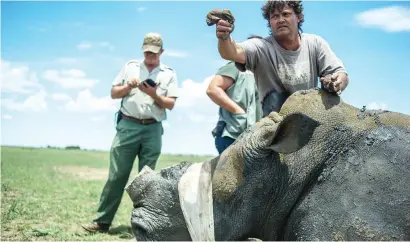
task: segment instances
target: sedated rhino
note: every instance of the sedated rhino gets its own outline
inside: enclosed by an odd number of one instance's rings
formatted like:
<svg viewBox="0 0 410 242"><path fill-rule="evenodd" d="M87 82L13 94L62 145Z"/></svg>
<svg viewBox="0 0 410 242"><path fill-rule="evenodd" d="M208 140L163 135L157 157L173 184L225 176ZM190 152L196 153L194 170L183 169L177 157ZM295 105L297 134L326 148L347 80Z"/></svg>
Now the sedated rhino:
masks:
<svg viewBox="0 0 410 242"><path fill-rule="evenodd" d="M126 189L134 205L130 221L137 241L150 240L245 240L249 238L258 238L262 240L410 240L410 116L388 111L368 111L356 108L343 102L339 96L317 88L312 90L296 92L287 99L279 113L273 112L241 135L237 141L218 157L205 162L192 164L184 162L162 170L158 173L148 169L144 170Z"/></svg>

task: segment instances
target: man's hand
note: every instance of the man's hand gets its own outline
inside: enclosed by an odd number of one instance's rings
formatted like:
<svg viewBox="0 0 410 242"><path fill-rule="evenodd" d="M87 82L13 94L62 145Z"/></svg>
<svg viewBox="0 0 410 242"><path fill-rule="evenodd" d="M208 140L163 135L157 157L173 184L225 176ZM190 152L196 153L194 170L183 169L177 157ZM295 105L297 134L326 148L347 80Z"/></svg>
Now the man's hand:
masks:
<svg viewBox="0 0 410 242"><path fill-rule="evenodd" d="M207 14L206 18L206 22L208 26L212 26L212 25L216 24L216 35L218 39L228 40L230 34L234 29L234 25L235 19L230 10L226 9L222 10L218 9L214 9Z"/></svg>
<svg viewBox="0 0 410 242"><path fill-rule="evenodd" d="M227 21L223 20L219 20L217 24L216 25L216 35L218 39L228 40L230 34L233 30L233 25L231 24Z"/></svg>
<svg viewBox="0 0 410 242"><path fill-rule="evenodd" d="M141 91L145 93L154 99L156 99L157 95L156 91L158 87L158 85L157 85L154 87L152 87L146 83L141 83L143 84L139 84L138 87Z"/></svg>
<svg viewBox="0 0 410 242"><path fill-rule="evenodd" d="M134 78L133 79L125 83L125 85L121 85L113 86L111 89L111 96L113 99L117 99L122 98L129 94L133 88L139 87L137 86L141 83L138 82L140 81Z"/></svg>
<svg viewBox="0 0 410 242"><path fill-rule="evenodd" d="M329 74L325 76L320 78L320 80L322 84L323 87L327 90L333 92L333 85L331 79L331 75Z"/></svg>
<svg viewBox="0 0 410 242"><path fill-rule="evenodd" d="M330 74L320 78L320 80L322 83L322 84L328 91L338 93L336 94L341 95L342 92L346 87L348 83L348 79L346 73L340 72L330 75Z"/></svg>
<svg viewBox="0 0 410 242"><path fill-rule="evenodd" d="M138 87L140 83L138 79L134 78L132 79L129 81L128 81L126 85L128 85L126 86L130 88L130 89Z"/></svg>
<svg viewBox="0 0 410 242"><path fill-rule="evenodd" d="M333 88L335 92L339 95L341 95L342 91L347 87L348 83L348 81L347 74L342 72L337 72L339 73L334 73L331 77L332 83L333 81Z"/></svg>
<svg viewBox="0 0 410 242"><path fill-rule="evenodd" d="M233 114L246 114L246 113L240 106L237 110L236 108L235 111Z"/></svg>

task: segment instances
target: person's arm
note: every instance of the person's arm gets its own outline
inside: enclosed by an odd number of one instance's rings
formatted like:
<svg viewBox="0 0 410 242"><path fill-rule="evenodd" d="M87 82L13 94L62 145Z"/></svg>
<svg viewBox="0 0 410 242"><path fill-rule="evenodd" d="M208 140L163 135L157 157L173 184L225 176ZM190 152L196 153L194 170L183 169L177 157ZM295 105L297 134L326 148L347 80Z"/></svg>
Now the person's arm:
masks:
<svg viewBox="0 0 410 242"><path fill-rule="evenodd" d="M218 50L220 54L220 55L223 59L228 60L235 62L242 63L240 64L245 64L246 59L246 55L242 48L235 43L232 39L230 35L230 34L233 30L233 26L227 21L223 20L219 20L216 25L216 35L218 39ZM228 38L224 37L228 36Z"/></svg>
<svg viewBox="0 0 410 242"><path fill-rule="evenodd" d="M348 75L344 72L337 72L331 75L329 74L325 76L320 78L320 80L324 88L329 91L334 92L340 95L342 92L347 86L349 82Z"/></svg>
<svg viewBox="0 0 410 242"><path fill-rule="evenodd" d="M242 114L246 112L226 94L226 90L234 84L234 80L231 77L219 75L215 75L211 81L208 87L206 92L207 94L214 103L228 111L235 114Z"/></svg>
<svg viewBox="0 0 410 242"><path fill-rule="evenodd" d="M218 41L218 50L220 54L220 55L223 59L235 62L242 64L246 64L246 53L243 49L242 47L235 43L235 41L229 36L230 37L226 40L220 39Z"/></svg>
<svg viewBox="0 0 410 242"><path fill-rule="evenodd" d="M118 99L122 98L127 95L129 94L132 89L131 87L126 84L122 85L113 86L111 89L111 98L114 99Z"/></svg>
<svg viewBox="0 0 410 242"><path fill-rule="evenodd" d="M154 100L160 107L165 108L169 110L172 110L174 107L176 101L176 97L170 97L155 95L151 97L154 99Z"/></svg>
<svg viewBox="0 0 410 242"><path fill-rule="evenodd" d="M345 72L338 72L331 76L335 80L333 85L334 85L335 88L337 93L340 95L343 90L347 87L349 83L349 79L347 73Z"/></svg>
<svg viewBox="0 0 410 242"><path fill-rule="evenodd" d="M235 62L236 66L240 71L244 71L249 70L253 72L257 65L262 54L263 45L262 40L258 39L249 39L245 41L240 43L236 43L232 38L230 34L232 31L232 27L230 23L220 19L216 25L216 35L218 39L218 51L220 55L223 59L228 60ZM228 38L224 39L223 36L228 34Z"/></svg>
<svg viewBox="0 0 410 242"><path fill-rule="evenodd" d="M132 89L138 86L139 82L138 80L134 79L129 82L126 81L126 68L128 63L126 63L122 68L115 78L112 84L111 93L111 98L114 99L119 99L129 94Z"/></svg>
<svg viewBox="0 0 410 242"><path fill-rule="evenodd" d="M170 97L158 95L156 91L158 87L158 84L156 87L152 87L147 84L142 84L137 87L140 89L140 90L150 96L161 108L165 108L171 110L172 110L175 104L176 98L177 97Z"/></svg>
<svg viewBox="0 0 410 242"><path fill-rule="evenodd" d="M326 40L318 36L317 39L318 59L317 60L319 73L318 73L325 88L329 90L329 91L333 91L340 95L343 90L348 86L349 80L347 72L342 62L335 54L330 47Z"/></svg>

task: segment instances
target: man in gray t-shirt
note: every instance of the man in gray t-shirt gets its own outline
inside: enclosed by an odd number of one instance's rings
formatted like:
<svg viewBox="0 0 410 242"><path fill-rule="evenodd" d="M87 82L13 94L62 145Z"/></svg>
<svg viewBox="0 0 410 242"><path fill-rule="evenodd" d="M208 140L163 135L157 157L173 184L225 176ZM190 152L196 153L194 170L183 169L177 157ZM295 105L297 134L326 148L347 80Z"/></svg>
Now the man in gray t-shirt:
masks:
<svg viewBox="0 0 410 242"><path fill-rule="evenodd" d="M234 28L231 17L229 22L224 20L223 15L217 15L222 18L216 24L216 34L218 38L218 49L222 58L235 62L238 69L242 71L249 70L254 73L255 79L262 102L263 117L274 111L278 112L288 96L296 91L313 88L318 86L319 77L323 88L340 95L348 84L347 73L342 62L333 52L326 41L322 37L312 34L302 34L298 31L303 23L303 9L301 1L267 1L262 8L264 18L268 21L272 35L262 39L250 39L238 44L233 41L230 35Z"/></svg>

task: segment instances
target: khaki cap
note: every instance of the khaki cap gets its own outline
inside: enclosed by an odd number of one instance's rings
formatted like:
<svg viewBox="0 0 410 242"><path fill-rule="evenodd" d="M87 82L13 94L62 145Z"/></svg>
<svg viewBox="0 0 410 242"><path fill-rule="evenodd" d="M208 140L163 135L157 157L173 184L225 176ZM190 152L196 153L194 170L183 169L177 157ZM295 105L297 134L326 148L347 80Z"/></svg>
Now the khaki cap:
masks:
<svg viewBox="0 0 410 242"><path fill-rule="evenodd" d="M147 33L144 38L142 49L143 49L143 52L147 52L147 51L155 53L160 53L158 52L162 49L163 43L161 35L160 35L156 33Z"/></svg>

